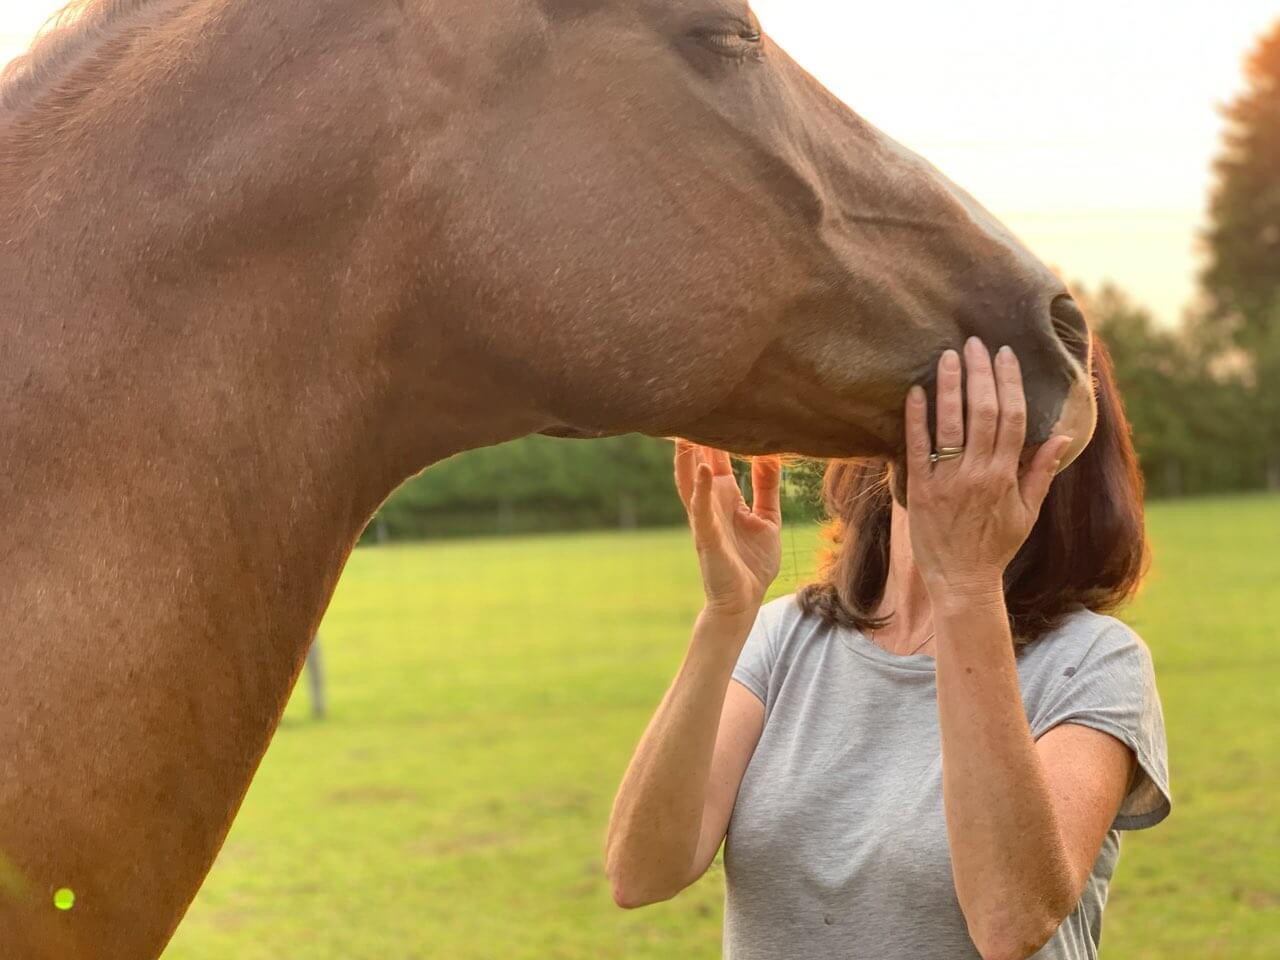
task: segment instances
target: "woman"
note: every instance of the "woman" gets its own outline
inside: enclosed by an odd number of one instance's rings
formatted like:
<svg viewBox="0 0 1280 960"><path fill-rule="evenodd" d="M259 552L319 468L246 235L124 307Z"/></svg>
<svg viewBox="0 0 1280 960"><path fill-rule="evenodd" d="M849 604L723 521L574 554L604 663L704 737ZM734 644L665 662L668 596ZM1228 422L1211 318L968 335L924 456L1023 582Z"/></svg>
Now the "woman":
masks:
<svg viewBox="0 0 1280 960"><path fill-rule="evenodd" d="M1095 343L1099 419L1094 437L1076 461L1054 477L1069 438L1052 437L1024 465L1025 406L1018 362L1006 347L993 358L976 337L964 345L969 424L962 423L961 357L949 350L938 361L936 460L932 459L925 394L915 387L906 399L907 507L892 498L884 464L832 463L823 486L837 545L818 582L760 606L780 564L779 460L759 457L752 463L753 509L742 503L725 453L677 443L675 477L693 529L706 595L686 657L635 752L614 803L606 865L618 904L629 908L669 898L702 876L725 841L725 956L731 960L930 960L1095 957L1121 830L1152 826L1169 813L1164 729L1148 650L1130 627L1106 613L1133 595L1145 566L1139 475L1106 352Z"/></svg>

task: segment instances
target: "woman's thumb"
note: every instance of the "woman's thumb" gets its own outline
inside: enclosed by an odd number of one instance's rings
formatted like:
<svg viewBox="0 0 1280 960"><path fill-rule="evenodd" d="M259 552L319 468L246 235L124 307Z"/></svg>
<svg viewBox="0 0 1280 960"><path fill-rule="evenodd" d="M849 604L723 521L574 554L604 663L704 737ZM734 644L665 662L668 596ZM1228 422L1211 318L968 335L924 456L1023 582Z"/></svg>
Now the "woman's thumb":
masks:
<svg viewBox="0 0 1280 960"><path fill-rule="evenodd" d="M698 465L695 475L693 492L690 503L690 517L696 544L700 547L714 546L718 540L719 534L718 526L712 505L711 495L713 475L711 466L703 462Z"/></svg>
<svg viewBox="0 0 1280 960"><path fill-rule="evenodd" d="M1063 455L1074 439L1066 434L1053 438L1042 445L1035 455L1026 475L1023 487L1023 497L1025 505L1034 512L1038 512L1047 494L1053 479L1057 472Z"/></svg>

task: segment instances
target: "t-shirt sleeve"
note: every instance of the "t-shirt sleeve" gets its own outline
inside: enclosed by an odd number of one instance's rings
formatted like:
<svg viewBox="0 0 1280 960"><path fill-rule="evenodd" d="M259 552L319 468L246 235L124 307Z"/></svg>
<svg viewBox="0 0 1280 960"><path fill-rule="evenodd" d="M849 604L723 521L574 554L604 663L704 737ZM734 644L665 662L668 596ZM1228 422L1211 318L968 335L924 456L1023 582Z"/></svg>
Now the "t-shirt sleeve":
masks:
<svg viewBox="0 0 1280 960"><path fill-rule="evenodd" d="M1151 827L1164 819L1171 811L1165 726L1150 652L1138 635L1122 621L1113 620L1075 663L1066 665L1060 682L1037 711L1032 721L1032 733L1037 738L1063 723L1075 723L1108 733L1126 744L1135 754L1139 768L1114 822L1113 829L1130 830Z"/></svg>
<svg viewBox="0 0 1280 960"><path fill-rule="evenodd" d="M774 634L773 607L766 603L759 610L730 677L747 687L762 703L767 705L767 694L770 678L776 663L776 638Z"/></svg>

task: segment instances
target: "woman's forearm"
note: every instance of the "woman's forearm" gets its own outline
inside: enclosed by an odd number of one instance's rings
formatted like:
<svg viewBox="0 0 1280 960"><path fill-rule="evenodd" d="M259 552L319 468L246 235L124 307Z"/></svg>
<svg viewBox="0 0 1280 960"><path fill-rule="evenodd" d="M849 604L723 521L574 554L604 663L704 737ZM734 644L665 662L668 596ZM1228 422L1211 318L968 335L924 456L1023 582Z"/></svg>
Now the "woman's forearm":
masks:
<svg viewBox="0 0 1280 960"><path fill-rule="evenodd" d="M984 960L1022 960L1047 941L1078 897L1045 774L1025 717L1001 584L997 582L977 589L931 591L937 637L938 702L943 762L944 802L956 891L972 937Z"/></svg>
<svg viewBox="0 0 1280 960"><path fill-rule="evenodd" d="M670 898L686 886L697 851L719 721L730 677L754 618L722 616L704 610L699 614L685 658L644 733L623 778L612 809L606 842L606 868L617 903L624 906L637 906Z"/></svg>

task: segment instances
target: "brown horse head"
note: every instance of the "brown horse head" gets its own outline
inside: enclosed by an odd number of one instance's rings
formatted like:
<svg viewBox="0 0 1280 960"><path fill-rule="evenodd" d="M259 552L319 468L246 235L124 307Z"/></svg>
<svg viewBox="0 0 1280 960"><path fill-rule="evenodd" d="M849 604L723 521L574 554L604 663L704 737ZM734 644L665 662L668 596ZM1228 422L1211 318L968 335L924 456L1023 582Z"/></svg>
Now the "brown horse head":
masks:
<svg viewBox="0 0 1280 960"><path fill-rule="evenodd" d="M456 310L475 318L479 335L516 380L523 378L556 422L545 433L586 436L628 431L681 436L746 454L784 450L827 456L890 454L901 450L902 399L912 383L931 385L938 354L978 334L992 351L1007 342L1021 359L1028 395L1030 445L1045 441L1057 424L1078 438L1063 462L1070 462L1092 433L1093 411L1084 320L1062 283L983 208L929 164L882 134L835 98L766 36L742 0L518 0L479 14L489 38L484 83L474 82L473 123L448 141L454 170L466 172L446 211L452 268L466 262L469 285L452 287Z"/></svg>
<svg viewBox="0 0 1280 960"><path fill-rule="evenodd" d="M1084 319L1061 282L986 211L933 167L862 120L763 35L745 0L456 0L443 2L318 0L304 4L146 0L80 0L81 21L11 79L5 99L23 101L21 143L57 147L109 226L121 260L164 279L167 289L207 287L252 257L260 277L237 288L259 306L291 287L315 292L326 315L341 300L351 315L324 331L302 297L294 337L353 353L352 341L383 344L375 362L400 389L431 376L431 410L473 388L479 366L505 405L526 415L506 431L590 437L631 431L681 436L741 453L788 451L821 456L890 455L902 449L902 403L909 385L930 382L939 353L976 333L992 351L1007 342L1021 359L1029 402L1028 444L1045 441L1056 423L1077 437L1066 464L1089 438L1094 417ZM147 145L131 184L120 183L121 156ZM412 419L413 403L386 406ZM425 433L439 420L401 427Z"/></svg>

